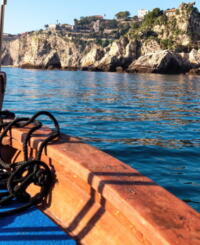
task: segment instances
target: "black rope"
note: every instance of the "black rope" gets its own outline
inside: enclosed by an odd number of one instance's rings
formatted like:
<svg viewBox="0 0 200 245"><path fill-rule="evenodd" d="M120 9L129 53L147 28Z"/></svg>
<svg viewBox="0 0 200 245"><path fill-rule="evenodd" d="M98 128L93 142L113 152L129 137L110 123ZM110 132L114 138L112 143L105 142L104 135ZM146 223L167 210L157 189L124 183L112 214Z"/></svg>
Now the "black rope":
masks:
<svg viewBox="0 0 200 245"><path fill-rule="evenodd" d="M15 113L11 112L7 110L3 111L0 111L0 119L14 119L15 117Z"/></svg>
<svg viewBox="0 0 200 245"><path fill-rule="evenodd" d="M55 117L50 113L46 111L40 111L34 115L30 118L14 118L12 114L12 121L4 123L4 120L10 119L5 116L0 123L0 127L4 129L0 136L0 146L3 142L3 139L13 127L23 128L31 124L31 127L25 137L23 144L23 150L24 160L19 162L13 163L6 162L3 158L0 150L0 189L4 191L0 193L0 208L6 208L6 210L0 211L0 217L11 215L21 212L34 205L42 203L44 201L51 189L54 181L54 177L50 168L43 162L40 159L45 146L60 136L60 130L59 125ZM28 155L28 145L32 136L34 132L42 127L42 123L36 120L39 116L46 116L52 121L54 125L54 129L41 143L37 152L35 159L31 159ZM27 192L27 188L33 184L41 189L35 195L31 197L29 193Z"/></svg>
<svg viewBox="0 0 200 245"><path fill-rule="evenodd" d="M36 121L35 124L36 125L32 127L27 134L23 143L23 149L24 157L24 161L28 161L28 145L31 137L34 132L42 127L42 123L38 121Z"/></svg>

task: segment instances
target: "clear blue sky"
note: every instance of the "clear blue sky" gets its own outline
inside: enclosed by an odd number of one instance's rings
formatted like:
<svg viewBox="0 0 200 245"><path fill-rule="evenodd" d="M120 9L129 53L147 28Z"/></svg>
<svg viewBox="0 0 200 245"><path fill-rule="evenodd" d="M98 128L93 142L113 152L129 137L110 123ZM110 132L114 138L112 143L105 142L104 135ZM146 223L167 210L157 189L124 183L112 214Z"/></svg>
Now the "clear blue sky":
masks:
<svg viewBox="0 0 200 245"><path fill-rule="evenodd" d="M61 23L67 23L72 24L74 18L80 18L81 16L96 15L106 15L106 18L113 18L117 12L127 10L131 12L131 15L136 15L138 9L144 8L150 10L156 7L163 9L178 7L184 0L170 0L166 1L156 0L135 0L137 1L129 0L75 0L71 1L63 0L9 0L6 9L5 27L4 31L7 33L19 33L34 30L41 29L46 24L51 24L56 23L57 19ZM200 1L198 0L196 3L196 7L200 8ZM183 2L193 2L191 1L185 1Z"/></svg>

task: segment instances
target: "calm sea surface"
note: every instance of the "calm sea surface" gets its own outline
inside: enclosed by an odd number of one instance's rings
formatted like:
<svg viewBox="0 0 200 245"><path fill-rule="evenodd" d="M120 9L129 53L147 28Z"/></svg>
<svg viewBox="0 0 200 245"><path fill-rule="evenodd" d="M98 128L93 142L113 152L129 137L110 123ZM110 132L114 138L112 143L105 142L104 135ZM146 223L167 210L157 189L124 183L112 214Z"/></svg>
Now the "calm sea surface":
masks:
<svg viewBox="0 0 200 245"><path fill-rule="evenodd" d="M189 76L147 75L85 72L25 70L14 68L4 68L8 76L8 82L5 100L4 109L9 109L20 115L31 115L39 110L47 110L53 113L59 121L63 132L71 135L80 137L86 142L98 147L135 168L161 185L200 212L200 77Z"/></svg>

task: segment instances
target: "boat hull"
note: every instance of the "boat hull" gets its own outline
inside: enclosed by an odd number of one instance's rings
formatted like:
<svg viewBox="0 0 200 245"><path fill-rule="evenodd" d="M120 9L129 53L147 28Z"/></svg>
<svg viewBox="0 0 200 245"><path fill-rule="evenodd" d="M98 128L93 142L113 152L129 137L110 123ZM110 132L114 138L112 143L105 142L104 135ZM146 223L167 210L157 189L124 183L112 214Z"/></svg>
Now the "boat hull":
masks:
<svg viewBox="0 0 200 245"><path fill-rule="evenodd" d="M177 244L200 245L200 214L160 186L131 167L107 154L70 136L62 135L60 139L47 146L42 156L42 160L49 165L54 172L56 180L50 194L45 203L39 208L64 230L74 238L81 244L93 244L98 245L102 244L117 245L125 244L144 245L173 245ZM23 141L29 128L13 128L10 136L4 139L5 146L2 149L7 159L12 162L23 160L23 153L22 151ZM50 132L47 127L37 131L37 133L31 139L29 150L30 155L34 157L40 144L45 137ZM28 189L32 195L36 191L34 185Z"/></svg>

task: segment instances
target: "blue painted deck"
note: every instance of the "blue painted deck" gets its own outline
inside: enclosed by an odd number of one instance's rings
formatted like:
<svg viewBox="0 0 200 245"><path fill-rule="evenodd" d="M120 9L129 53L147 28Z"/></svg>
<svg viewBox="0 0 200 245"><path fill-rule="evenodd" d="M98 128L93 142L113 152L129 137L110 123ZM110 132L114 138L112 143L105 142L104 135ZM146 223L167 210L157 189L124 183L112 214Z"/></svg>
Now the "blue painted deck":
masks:
<svg viewBox="0 0 200 245"><path fill-rule="evenodd" d="M0 245L32 245L30 244L39 245L75 245L76 243L61 230L46 216L40 211L36 209L32 209L32 210L22 214L16 216L12 216L4 218L0 218Z"/></svg>

